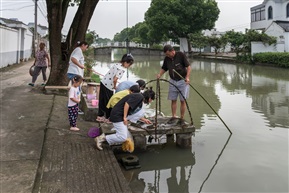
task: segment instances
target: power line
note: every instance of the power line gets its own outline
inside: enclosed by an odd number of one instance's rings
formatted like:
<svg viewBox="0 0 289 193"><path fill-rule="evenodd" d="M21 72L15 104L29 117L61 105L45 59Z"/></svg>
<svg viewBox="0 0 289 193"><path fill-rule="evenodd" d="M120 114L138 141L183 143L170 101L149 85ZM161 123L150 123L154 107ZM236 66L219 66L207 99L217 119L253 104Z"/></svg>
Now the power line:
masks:
<svg viewBox="0 0 289 193"><path fill-rule="evenodd" d="M0 9L0 11L17 11L28 7L32 7L35 5L27 5L29 6L24 6L19 8L9 9Z"/></svg>
<svg viewBox="0 0 289 193"><path fill-rule="evenodd" d="M43 12L39 5L36 6L39 8L39 9L42 15L46 20L47 22L47 17Z"/></svg>
<svg viewBox="0 0 289 193"><path fill-rule="evenodd" d="M38 5L41 7L42 11L44 11L45 15L47 15L47 13L46 2L42 1L41 2L40 0Z"/></svg>

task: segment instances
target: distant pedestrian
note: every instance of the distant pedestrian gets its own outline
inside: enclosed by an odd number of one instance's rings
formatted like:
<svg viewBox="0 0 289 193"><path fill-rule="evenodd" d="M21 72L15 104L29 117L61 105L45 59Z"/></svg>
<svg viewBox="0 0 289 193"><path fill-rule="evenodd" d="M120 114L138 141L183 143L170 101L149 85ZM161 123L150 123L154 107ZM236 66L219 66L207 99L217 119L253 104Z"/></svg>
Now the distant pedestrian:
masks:
<svg viewBox="0 0 289 193"><path fill-rule="evenodd" d="M96 119L96 121L101 122L108 122L109 115L108 110L106 106L109 100L113 94L116 87L117 81L122 78L123 74L125 73L125 69L130 67L133 64L134 60L133 56L130 54L124 54L120 62L121 63L113 64L107 73L105 74L100 83L99 100L99 108L98 115Z"/></svg>
<svg viewBox="0 0 289 193"><path fill-rule="evenodd" d="M39 45L39 51L38 49L35 55L34 70L32 78L32 82L28 84L31 86L34 86L35 83L39 74L40 74L40 71L42 71L43 83L40 85L45 86L47 80L46 71L48 66L50 66L50 61L49 56L45 49L45 43L41 42Z"/></svg>
<svg viewBox="0 0 289 193"><path fill-rule="evenodd" d="M72 85L69 91L68 108L68 114L70 125L70 130L73 131L79 131L80 129L76 127L78 126L76 124L78 116L78 104L80 103L81 99L81 93L79 89L80 84L82 83L83 79L81 76L77 75L73 77L72 81Z"/></svg>
<svg viewBox="0 0 289 193"><path fill-rule="evenodd" d="M155 97L155 92L150 89L142 93L133 93L126 96L121 99L112 109L111 114L110 120L113 124L113 129L117 130L115 134L107 135L103 134L95 138L96 146L98 150L102 150L102 143L107 141L109 145L120 144L126 141L129 136L128 126L128 121L135 122L139 119L147 124L151 124L151 121L145 118L144 117L144 112L142 108L143 104L148 104L153 101ZM142 110L136 111L138 108Z"/></svg>
<svg viewBox="0 0 289 193"><path fill-rule="evenodd" d="M186 106L185 99L187 99L189 95L189 90L190 74L191 70L190 63L189 63L185 54L181 52L176 52L172 46L170 45L165 45L163 49L164 54L165 52L165 57L160 71L158 75L157 73L157 78L159 78L167 71L169 71L170 80L169 80L171 84L169 86L168 100L171 100L171 104L172 116L168 123L169 123L173 122L176 117L177 101L178 96L180 97L180 101L181 103L180 108L180 112L181 116L180 117L181 125L185 123L184 120L184 115L186 110ZM182 95L180 93L181 91Z"/></svg>
<svg viewBox="0 0 289 193"><path fill-rule="evenodd" d="M80 42L77 42L77 46L73 51L70 56L69 65L67 73L67 76L71 81L73 77L77 75L81 76L83 79L84 74L84 70L85 66L84 67L85 62L83 54L83 51L87 50L88 46L88 43L84 41Z"/></svg>
<svg viewBox="0 0 289 193"><path fill-rule="evenodd" d="M140 79L141 80L138 80L135 82L129 80L125 81L123 81L117 85L116 90L115 88L115 93L128 89L132 86L135 85L139 85L140 89L140 90L144 90L146 83L144 80Z"/></svg>

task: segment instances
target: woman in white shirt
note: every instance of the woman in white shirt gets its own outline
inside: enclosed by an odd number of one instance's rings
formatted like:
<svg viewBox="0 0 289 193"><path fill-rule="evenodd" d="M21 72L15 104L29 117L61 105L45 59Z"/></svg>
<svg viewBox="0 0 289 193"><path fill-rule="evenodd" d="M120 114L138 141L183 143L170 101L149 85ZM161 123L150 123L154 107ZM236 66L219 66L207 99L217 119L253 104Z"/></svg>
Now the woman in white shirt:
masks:
<svg viewBox="0 0 289 193"><path fill-rule="evenodd" d="M84 60L83 51L85 51L88 47L88 43L84 41L77 43L77 47L75 48L71 54L69 62L69 65L67 73L68 78L71 80L77 75L80 75L83 79L84 74L84 70L85 66L84 65L85 61Z"/></svg>
<svg viewBox="0 0 289 193"><path fill-rule="evenodd" d="M113 64L110 69L105 75L102 79L100 84L99 99L99 108L98 115L96 121L101 122L109 122L108 118L109 115L108 110L106 106L108 102L113 94L116 87L117 81L122 78L123 74L125 73L125 69L130 67L133 64L134 60L133 56L130 54L124 54L120 62L121 63Z"/></svg>

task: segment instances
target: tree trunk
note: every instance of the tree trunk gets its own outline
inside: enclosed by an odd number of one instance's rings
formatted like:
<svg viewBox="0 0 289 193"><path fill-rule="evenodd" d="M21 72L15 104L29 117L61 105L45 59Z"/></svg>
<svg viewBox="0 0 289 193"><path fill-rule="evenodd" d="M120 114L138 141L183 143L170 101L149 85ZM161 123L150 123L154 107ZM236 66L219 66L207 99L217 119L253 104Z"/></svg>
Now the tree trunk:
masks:
<svg viewBox="0 0 289 193"><path fill-rule="evenodd" d="M49 29L49 40L50 50L51 66L51 70L50 75L47 82L47 85L51 85L60 86L67 85L69 80L66 75L68 67L69 58L71 53L72 52L77 41L84 41L86 32L91 18L97 4L100 0L81 0L76 14L74 18L67 37L66 42L67 47L64 47L67 55L63 55L63 50L61 49L62 41L62 35L61 33L67 12L70 0L46 0L47 6Z"/></svg>

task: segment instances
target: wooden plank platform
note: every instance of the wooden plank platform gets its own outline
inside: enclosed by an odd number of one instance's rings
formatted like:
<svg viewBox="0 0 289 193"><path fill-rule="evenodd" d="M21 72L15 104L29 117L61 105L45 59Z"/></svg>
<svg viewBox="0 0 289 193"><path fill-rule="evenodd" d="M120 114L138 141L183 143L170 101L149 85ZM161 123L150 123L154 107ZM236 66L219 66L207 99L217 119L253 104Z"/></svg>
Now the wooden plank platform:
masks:
<svg viewBox="0 0 289 193"><path fill-rule="evenodd" d="M153 124L146 124L142 122L132 123L131 122L129 126L128 127L130 131L133 135L143 135L160 134L164 134L169 135L174 134L191 133L195 132L195 126L185 122L185 125L181 125L179 122L180 118L176 118L174 122L169 124L170 123L168 123L171 117L159 116L158 115L157 124L158 124L157 128L154 127L154 121L155 123L154 117L149 118L152 122ZM104 123L100 124L102 129L105 134L110 134L116 132L112 130L111 130L113 126L112 124L111 124Z"/></svg>
<svg viewBox="0 0 289 193"><path fill-rule="evenodd" d="M67 95L70 88L70 86L68 85L66 86L46 86L44 87L46 95L47 94L52 94L63 95Z"/></svg>
<svg viewBox="0 0 289 193"><path fill-rule="evenodd" d="M45 86L45 89L49 89L47 90L54 89L68 89L66 90L70 89L70 86Z"/></svg>

